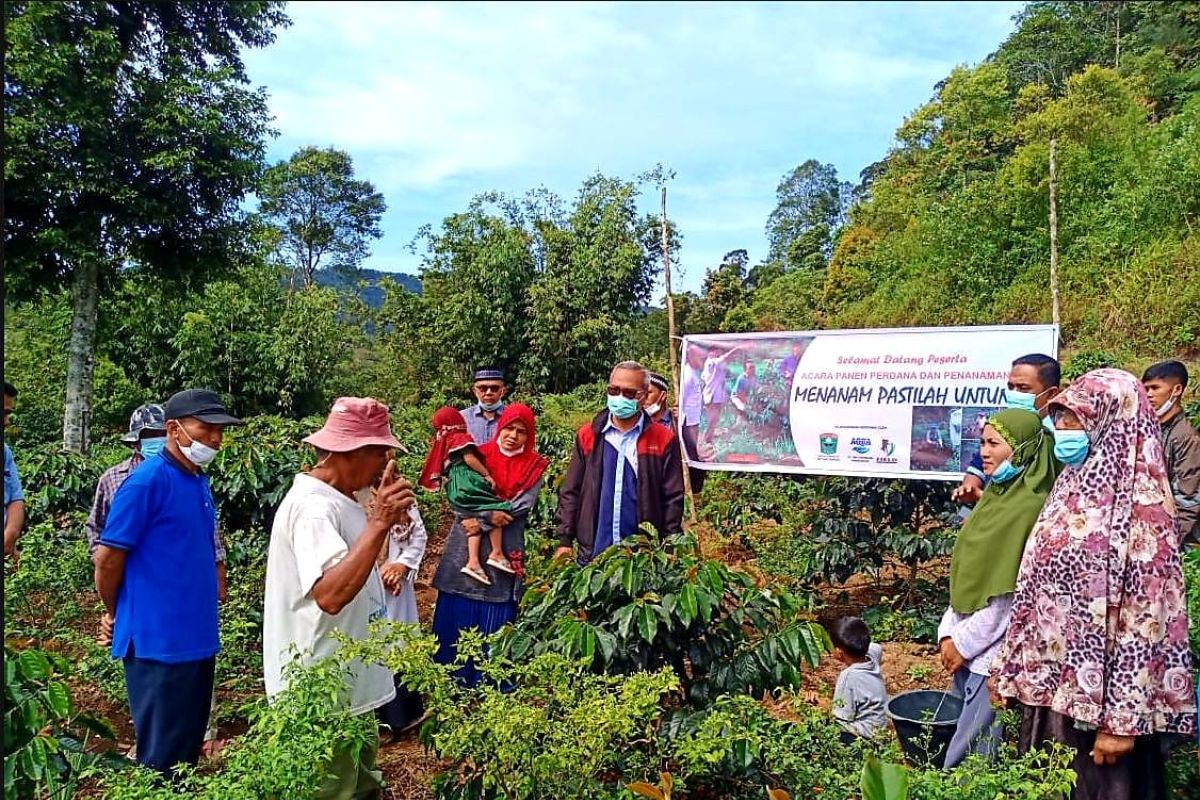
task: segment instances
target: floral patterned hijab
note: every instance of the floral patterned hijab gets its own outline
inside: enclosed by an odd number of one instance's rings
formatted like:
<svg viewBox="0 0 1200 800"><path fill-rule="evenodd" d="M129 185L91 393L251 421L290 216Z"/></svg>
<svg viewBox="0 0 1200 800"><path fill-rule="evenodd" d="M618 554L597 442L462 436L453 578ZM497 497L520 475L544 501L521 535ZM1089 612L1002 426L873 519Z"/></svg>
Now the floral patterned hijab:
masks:
<svg viewBox="0 0 1200 800"><path fill-rule="evenodd" d="M1105 369L1086 373L1050 403L1051 411L1068 408L1078 416L1090 440L1090 453L1079 466L1064 468L1029 537L1018 576L1011 625L995 663L999 692L1026 705L1046 708L1117 735L1134 736L1170 731L1190 734L1196 727L1196 703L1191 676L1187 618L1179 545L1159 425L1144 389L1134 376L1121 370Z"/></svg>

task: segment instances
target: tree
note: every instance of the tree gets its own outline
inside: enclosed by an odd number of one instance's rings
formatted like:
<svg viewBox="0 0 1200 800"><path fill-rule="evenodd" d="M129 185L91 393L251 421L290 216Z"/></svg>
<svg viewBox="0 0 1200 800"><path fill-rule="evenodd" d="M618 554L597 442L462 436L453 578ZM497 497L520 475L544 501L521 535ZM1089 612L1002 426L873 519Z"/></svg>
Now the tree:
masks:
<svg viewBox="0 0 1200 800"><path fill-rule="evenodd" d="M777 188L777 205L768 218L766 229L769 246L768 260L783 263L785 269L819 266L809 257L815 250L827 258L833 234L843 221L852 193L852 186L838 181L836 167L809 159L782 178Z"/></svg>
<svg viewBox="0 0 1200 800"><path fill-rule="evenodd" d="M139 264L155 275L195 285L207 274L227 268L242 236L240 202L260 172L269 118L263 91L249 89L240 53L243 47L262 47L274 40L273 28L288 22L278 1L230 3L207 0L185 3L79 1L50 3L22 1L8 3L7 52L5 79L6 284L15 297L27 297L46 286L70 286L72 303L63 428L63 447L80 452L88 448L99 293L126 267Z"/></svg>
<svg viewBox="0 0 1200 800"><path fill-rule="evenodd" d="M526 346L531 287L536 270L530 233L496 213L490 198L477 198L467 211L446 217L439 231L424 230L426 253L421 271L422 294L418 301L403 299L403 307L409 311L418 305L425 313L419 340L429 343L437 367L435 373L424 376L426 381L444 381L447 389L466 386L474 369L482 364L495 364L511 370L517 365Z"/></svg>
<svg viewBox="0 0 1200 800"><path fill-rule="evenodd" d="M355 179L351 156L334 148L303 147L284 162L278 163L267 170L258 191L260 200L259 216L277 232L276 251L293 274L293 285L297 275L306 287L312 286L316 272L325 259L335 269L353 272L369 254L369 241L383 235L378 223L387 207L383 197L369 181Z"/></svg>
<svg viewBox="0 0 1200 800"><path fill-rule="evenodd" d="M740 249L726 253L720 265L707 271L702 287L703 298L697 307L691 309L688 318L688 333L702 333L720 331L730 332L734 329L725 325L728 314L748 301L747 276L748 255L746 250ZM744 324L738 323L735 327L740 330L745 329Z"/></svg>
<svg viewBox="0 0 1200 800"><path fill-rule="evenodd" d="M566 224L550 237L545 266L530 289L529 339L522 361L522 374L533 385L551 392L565 391L603 376L618 359L630 325L649 299L654 280L660 270L661 226L655 215L639 216L636 201L641 181L626 181L597 174L585 181Z"/></svg>

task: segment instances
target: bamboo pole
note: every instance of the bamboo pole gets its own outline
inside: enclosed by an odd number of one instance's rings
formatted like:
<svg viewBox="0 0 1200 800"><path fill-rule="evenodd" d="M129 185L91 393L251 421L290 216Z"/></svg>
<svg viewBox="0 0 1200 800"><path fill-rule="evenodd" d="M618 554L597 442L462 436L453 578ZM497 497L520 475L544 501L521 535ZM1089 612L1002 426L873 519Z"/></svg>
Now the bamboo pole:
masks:
<svg viewBox="0 0 1200 800"><path fill-rule="evenodd" d="M690 510L689 519L692 524L697 523L695 498L692 491L686 447L683 440L681 385L678 359L674 305L672 292L671 269L669 250L669 229L667 215L667 189L665 185L661 187L661 243L668 323L668 346L670 370L679 412L676 416L677 434L683 468L683 477L685 492Z"/></svg>
<svg viewBox="0 0 1200 800"><path fill-rule="evenodd" d="M1060 325L1060 308L1058 278L1058 225L1057 202L1057 173L1056 140L1051 137L1049 151L1049 215L1050 237L1050 278L1052 301L1052 320L1055 325Z"/></svg>

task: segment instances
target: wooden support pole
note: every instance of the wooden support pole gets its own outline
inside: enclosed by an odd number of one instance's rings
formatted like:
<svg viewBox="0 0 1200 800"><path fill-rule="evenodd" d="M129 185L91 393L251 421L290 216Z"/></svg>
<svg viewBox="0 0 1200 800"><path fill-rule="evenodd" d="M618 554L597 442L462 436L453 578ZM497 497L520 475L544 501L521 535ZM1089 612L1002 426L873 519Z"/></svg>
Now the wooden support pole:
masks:
<svg viewBox="0 0 1200 800"><path fill-rule="evenodd" d="M1058 225L1057 202L1057 171L1056 140L1051 137L1049 149L1049 215L1050 237L1050 278L1052 302L1052 320L1055 325L1060 325L1060 309L1058 275Z"/></svg>
<svg viewBox="0 0 1200 800"><path fill-rule="evenodd" d="M661 245L665 287L668 324L668 348L671 376L679 411L682 412L681 384L678 359L674 304L673 300L669 246L669 229L667 215L667 189L665 185L661 187ZM682 434L683 424L681 414L676 414L677 436L683 467L683 477L685 492L690 510L689 519L692 524L697 523L695 498L692 491L687 453Z"/></svg>

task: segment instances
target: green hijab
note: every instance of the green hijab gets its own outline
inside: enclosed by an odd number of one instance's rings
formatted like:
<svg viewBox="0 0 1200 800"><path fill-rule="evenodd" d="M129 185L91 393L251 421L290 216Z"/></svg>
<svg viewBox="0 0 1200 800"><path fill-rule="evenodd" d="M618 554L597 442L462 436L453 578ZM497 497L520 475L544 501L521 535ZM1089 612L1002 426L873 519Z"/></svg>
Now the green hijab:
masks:
<svg viewBox="0 0 1200 800"><path fill-rule="evenodd" d="M983 608L991 598L1013 592L1026 540L1036 521L1062 467L1053 455L1053 438L1036 413L1018 409L1005 409L991 416L988 422L1013 449L1012 464L1023 471L1005 483L991 481L959 532L951 558L950 587L951 607L960 614L968 614Z"/></svg>

